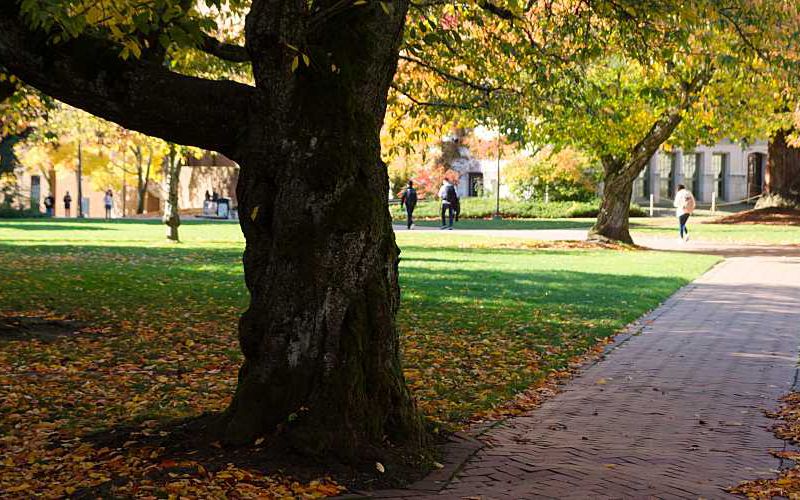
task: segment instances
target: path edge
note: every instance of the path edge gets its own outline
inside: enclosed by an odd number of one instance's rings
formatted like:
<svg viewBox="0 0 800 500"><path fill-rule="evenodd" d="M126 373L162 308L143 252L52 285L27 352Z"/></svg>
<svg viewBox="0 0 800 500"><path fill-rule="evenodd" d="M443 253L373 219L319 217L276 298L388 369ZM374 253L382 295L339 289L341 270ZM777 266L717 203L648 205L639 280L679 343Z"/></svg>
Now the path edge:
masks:
<svg viewBox="0 0 800 500"><path fill-rule="evenodd" d="M434 495L444 490L463 467L475 454L487 445L479 438L489 431L517 417L510 416L493 421L477 424L462 432L453 433L439 448L443 457L442 468L435 469L423 478L414 482L403 488L368 491L355 490L333 498L339 500L399 498L409 498ZM658 305L621 329L611 337L611 341L597 355L586 358L573 372L572 376L558 384L563 387L580 376L591 367L605 360L607 356L635 337L643 333L649 325L673 307L677 302L697 288L696 281L718 271L728 260L723 258L694 280L682 286ZM535 412L537 407L525 413Z"/></svg>

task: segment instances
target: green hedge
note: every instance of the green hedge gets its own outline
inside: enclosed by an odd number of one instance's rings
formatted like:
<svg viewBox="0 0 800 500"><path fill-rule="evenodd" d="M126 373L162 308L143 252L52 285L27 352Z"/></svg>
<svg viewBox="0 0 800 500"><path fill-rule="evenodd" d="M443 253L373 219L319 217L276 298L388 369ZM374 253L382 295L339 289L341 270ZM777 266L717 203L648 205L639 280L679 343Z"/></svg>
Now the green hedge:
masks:
<svg viewBox="0 0 800 500"><path fill-rule="evenodd" d="M565 201L554 201L547 203L540 201L523 201L500 199L500 213L503 218L559 218L596 217L599 210L599 200L587 202ZM495 214L496 199L487 197L461 198L461 217L468 218L489 218ZM422 219L427 218L438 218L440 214L440 204L438 200L425 200L419 202L414 213L415 217ZM397 204L392 204L391 209L393 218L400 220L405 218L405 211ZM638 205L632 204L630 214L633 218L646 216L646 212Z"/></svg>
<svg viewBox="0 0 800 500"><path fill-rule="evenodd" d="M29 209L19 209L11 207L4 206L0 206L0 219L6 218L7 219L30 218L41 218L46 216L43 213Z"/></svg>

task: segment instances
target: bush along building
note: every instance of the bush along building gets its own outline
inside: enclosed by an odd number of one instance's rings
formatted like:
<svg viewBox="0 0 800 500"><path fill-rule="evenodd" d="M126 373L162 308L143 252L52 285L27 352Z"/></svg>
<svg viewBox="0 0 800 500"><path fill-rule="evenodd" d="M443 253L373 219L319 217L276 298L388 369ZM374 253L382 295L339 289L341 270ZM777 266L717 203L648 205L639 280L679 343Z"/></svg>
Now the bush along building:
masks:
<svg viewBox="0 0 800 500"><path fill-rule="evenodd" d="M768 179L767 168L767 141L759 141L750 145L744 145L727 141L722 141L712 146L699 146L690 151L684 151L680 149L664 150L657 153L651 158L647 167L634 182L633 201L642 204L648 204L652 194L655 204L663 205L671 203L678 185L683 184L692 192L700 203L711 204L714 197L718 203L736 202L759 196L764 190Z"/></svg>

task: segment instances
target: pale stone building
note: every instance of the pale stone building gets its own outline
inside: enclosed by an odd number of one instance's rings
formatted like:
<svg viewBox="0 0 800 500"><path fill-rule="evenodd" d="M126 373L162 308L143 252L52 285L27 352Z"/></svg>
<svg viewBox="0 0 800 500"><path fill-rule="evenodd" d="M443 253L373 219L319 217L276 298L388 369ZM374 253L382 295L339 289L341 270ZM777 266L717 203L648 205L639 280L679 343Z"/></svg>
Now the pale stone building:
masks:
<svg viewBox="0 0 800 500"><path fill-rule="evenodd" d="M634 182L633 200L639 203L649 203L651 193L656 204L666 204L673 198L677 185L683 184L692 192L700 203L709 204L715 194L718 203L735 202L759 195L763 191L767 160L767 141L761 141L748 145L726 141L722 141L712 146L699 146L690 151L675 150L659 152L651 158L647 167Z"/></svg>

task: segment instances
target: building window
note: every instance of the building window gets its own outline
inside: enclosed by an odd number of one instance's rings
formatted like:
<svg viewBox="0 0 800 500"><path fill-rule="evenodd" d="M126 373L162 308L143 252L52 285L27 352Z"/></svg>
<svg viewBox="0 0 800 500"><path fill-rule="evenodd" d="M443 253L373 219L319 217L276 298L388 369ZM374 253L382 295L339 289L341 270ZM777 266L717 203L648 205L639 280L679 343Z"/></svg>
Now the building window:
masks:
<svg viewBox="0 0 800 500"><path fill-rule="evenodd" d="M483 182L483 173L468 173L468 196L473 197L479 196L483 196L484 191Z"/></svg>
<svg viewBox="0 0 800 500"><path fill-rule="evenodd" d="M675 155L671 153L664 153L662 152L659 157L658 172L659 170L659 194L661 199L671 199L674 195L674 177Z"/></svg>
<svg viewBox="0 0 800 500"><path fill-rule="evenodd" d="M686 189L695 194L695 191L699 185L699 167L700 159L698 153L690 153L684 154L683 161L683 184L685 185Z"/></svg>
<svg viewBox="0 0 800 500"><path fill-rule="evenodd" d="M727 197L725 190L725 176L727 175L728 167L728 154L724 153L714 153L712 157L712 164L713 184L717 199L721 200L725 200Z"/></svg>

